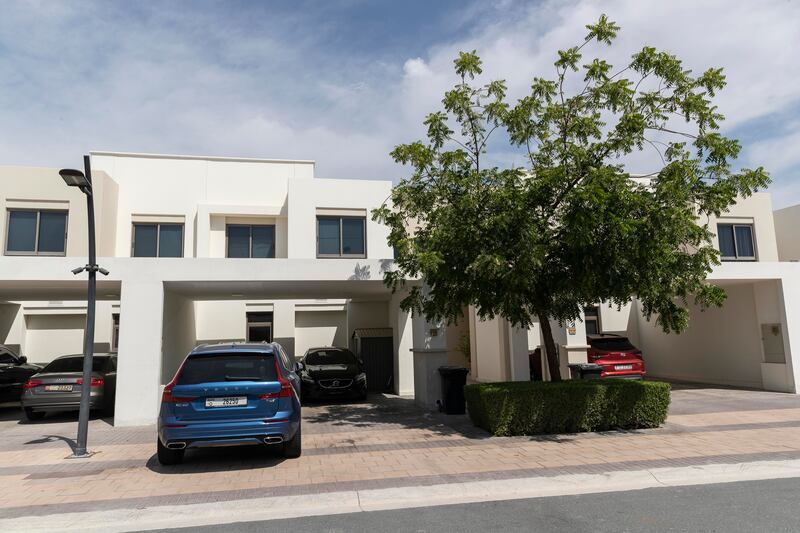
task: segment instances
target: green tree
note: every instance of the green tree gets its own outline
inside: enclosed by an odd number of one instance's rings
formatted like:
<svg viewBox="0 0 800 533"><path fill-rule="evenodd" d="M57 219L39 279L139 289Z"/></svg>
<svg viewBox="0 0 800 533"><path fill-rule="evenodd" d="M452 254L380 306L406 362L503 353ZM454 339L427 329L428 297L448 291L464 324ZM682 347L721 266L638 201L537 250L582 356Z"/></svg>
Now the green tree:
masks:
<svg viewBox="0 0 800 533"><path fill-rule="evenodd" d="M425 279L427 290L412 285L401 306L434 320L457 321L466 305L473 305L483 320L500 315L521 328L539 320L551 377L561 379L549 319L565 322L579 319L583 306L603 301L621 305L636 297L646 318L654 317L665 332L680 332L688 326L688 304L691 299L704 308L723 304L725 291L704 281L720 257L712 245L707 216L724 212L739 196L746 197L770 182L764 169L732 169L741 145L718 132L723 118L711 101L726 82L721 69L712 68L696 77L673 55L645 46L618 70L602 58L586 60L581 56L586 45L611 44L620 28L604 15L590 26L583 44L558 52L554 79L533 78L530 93L513 103L507 102L505 81L477 84L483 66L476 52L460 53L454 64L460 82L443 96L443 110L426 116L427 140L397 146L390 155L413 172L394 189L391 200L373 212L373 218L390 227L389 243L396 249L396 267L385 274L385 282L395 290L409 277ZM633 152L651 150L658 168L643 178L629 174L621 160ZM526 155L523 167L489 165L487 159L497 147Z"/></svg>

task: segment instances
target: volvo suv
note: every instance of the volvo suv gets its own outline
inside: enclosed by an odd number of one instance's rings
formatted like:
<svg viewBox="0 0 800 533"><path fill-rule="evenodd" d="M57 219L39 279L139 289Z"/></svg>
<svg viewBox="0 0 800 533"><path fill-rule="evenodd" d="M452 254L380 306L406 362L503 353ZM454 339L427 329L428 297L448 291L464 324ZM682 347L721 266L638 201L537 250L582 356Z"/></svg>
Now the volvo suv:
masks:
<svg viewBox="0 0 800 533"><path fill-rule="evenodd" d="M166 465L180 463L183 459L185 450L190 448L245 445L258 445L281 446L285 457L299 457L301 453L301 429L300 382L293 363L278 343L233 343L201 346L193 350L185 359L173 378L163 391L158 426L157 453L159 462Z"/></svg>

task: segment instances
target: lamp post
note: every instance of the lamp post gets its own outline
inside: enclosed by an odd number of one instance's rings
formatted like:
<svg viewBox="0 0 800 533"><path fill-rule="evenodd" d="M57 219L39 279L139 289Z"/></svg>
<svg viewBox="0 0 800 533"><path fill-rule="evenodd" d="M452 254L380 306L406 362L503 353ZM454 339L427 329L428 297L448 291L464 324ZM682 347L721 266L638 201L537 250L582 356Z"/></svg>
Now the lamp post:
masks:
<svg viewBox="0 0 800 533"><path fill-rule="evenodd" d="M63 169L58 172L67 185L77 187L86 195L87 201L88 235L88 262L85 266L71 270L76 275L84 271L88 272L87 316L84 343L84 355L77 441L73 454L74 458L88 457L87 448L88 425L90 412L91 374L92 376L96 296L96 275L98 271L106 276L109 272L96 265L95 223L90 158L87 154L84 158L85 173L75 169Z"/></svg>

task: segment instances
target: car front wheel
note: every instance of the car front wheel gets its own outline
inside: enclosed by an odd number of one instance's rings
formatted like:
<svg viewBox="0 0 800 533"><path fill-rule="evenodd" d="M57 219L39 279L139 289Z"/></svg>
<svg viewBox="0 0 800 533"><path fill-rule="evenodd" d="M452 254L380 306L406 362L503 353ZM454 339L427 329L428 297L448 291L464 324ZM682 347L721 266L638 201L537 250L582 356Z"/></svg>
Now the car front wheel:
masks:
<svg viewBox="0 0 800 533"><path fill-rule="evenodd" d="M165 465L174 465L182 462L184 455L184 450L169 449L161 443L160 439L157 438L157 457L160 464Z"/></svg>
<svg viewBox="0 0 800 533"><path fill-rule="evenodd" d="M301 438L301 426L299 426L293 438L283 443L283 453L284 457L291 458L297 458L301 456L302 449Z"/></svg>
<svg viewBox="0 0 800 533"><path fill-rule="evenodd" d="M29 407L23 408L25 416L28 421L35 421L43 419L46 413L43 411L36 411Z"/></svg>

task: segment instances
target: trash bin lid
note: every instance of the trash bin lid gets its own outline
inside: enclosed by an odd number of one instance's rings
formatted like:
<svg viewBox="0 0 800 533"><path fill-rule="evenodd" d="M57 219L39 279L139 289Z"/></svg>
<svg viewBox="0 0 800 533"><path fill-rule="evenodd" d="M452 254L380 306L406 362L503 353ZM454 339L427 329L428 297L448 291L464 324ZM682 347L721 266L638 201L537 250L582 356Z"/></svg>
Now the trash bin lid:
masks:
<svg viewBox="0 0 800 533"><path fill-rule="evenodd" d="M451 375L466 374L470 371L468 369L463 367L452 365L445 365L447 366L442 366L437 369L441 375Z"/></svg>

